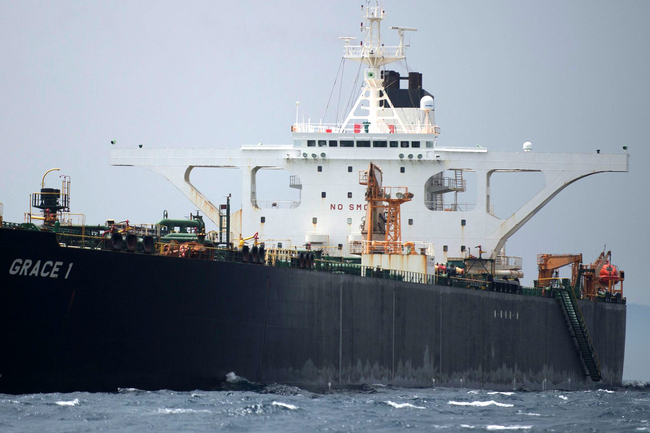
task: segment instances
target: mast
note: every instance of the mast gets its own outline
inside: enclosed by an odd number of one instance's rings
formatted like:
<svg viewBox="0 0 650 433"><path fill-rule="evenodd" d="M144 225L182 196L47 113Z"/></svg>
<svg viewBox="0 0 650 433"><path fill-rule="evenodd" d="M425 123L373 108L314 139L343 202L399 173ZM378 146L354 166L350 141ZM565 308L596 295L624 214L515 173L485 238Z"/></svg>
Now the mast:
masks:
<svg viewBox="0 0 650 433"><path fill-rule="evenodd" d="M352 120L363 120L369 132L390 132L388 120L392 121L393 129L396 121L401 132L406 129L401 118L396 115L395 108L384 90L381 67L405 58L404 31L414 31L418 29L403 27L390 27L398 32L400 40L398 46L384 46L381 39L381 22L387 15L381 6L362 6L362 18L366 21L361 23L361 29L365 34L365 40L361 42L359 46L350 46L351 37L342 37L345 42L345 53L343 57L348 60L353 60L368 66L364 71L364 87L359 98L344 122L341 129L345 131ZM363 115L355 114L358 110L368 112ZM384 109L390 106L390 110Z"/></svg>

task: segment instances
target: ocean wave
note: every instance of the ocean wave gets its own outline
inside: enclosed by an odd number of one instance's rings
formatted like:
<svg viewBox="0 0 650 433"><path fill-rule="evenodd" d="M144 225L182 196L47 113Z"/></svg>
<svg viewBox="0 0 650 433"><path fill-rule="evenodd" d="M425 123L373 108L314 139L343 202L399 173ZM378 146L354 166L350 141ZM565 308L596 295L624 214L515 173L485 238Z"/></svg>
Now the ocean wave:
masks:
<svg viewBox="0 0 650 433"><path fill-rule="evenodd" d="M248 382L247 381L246 379L242 378L234 373L235 372L230 372L226 374L226 381L230 383L238 383L244 381Z"/></svg>
<svg viewBox="0 0 650 433"><path fill-rule="evenodd" d="M385 403L393 407L398 409L405 408L424 409L426 407L416 406L409 403L397 403L390 401L386 401Z"/></svg>
<svg viewBox="0 0 650 433"><path fill-rule="evenodd" d="M274 401L272 402L272 406L276 406L284 408L291 410L297 410L298 408L297 406L290 404Z"/></svg>
<svg viewBox="0 0 650 433"><path fill-rule="evenodd" d="M492 400L488 401L480 401L464 402L450 401L447 403L451 405L462 406L469 406L484 407L494 405L501 407L513 407L513 404L501 403Z"/></svg>
<svg viewBox="0 0 650 433"><path fill-rule="evenodd" d="M79 405L80 402L78 398L75 399L71 401L59 401L55 402L56 405L63 406L74 406Z"/></svg>
<svg viewBox="0 0 650 433"><path fill-rule="evenodd" d="M517 414L529 416L541 416L541 414L537 413L527 413L522 411L518 411Z"/></svg>
<svg viewBox="0 0 650 433"><path fill-rule="evenodd" d="M212 413L211 411L207 410L184 409L180 408L159 408L157 412L159 414L177 414L198 413Z"/></svg>

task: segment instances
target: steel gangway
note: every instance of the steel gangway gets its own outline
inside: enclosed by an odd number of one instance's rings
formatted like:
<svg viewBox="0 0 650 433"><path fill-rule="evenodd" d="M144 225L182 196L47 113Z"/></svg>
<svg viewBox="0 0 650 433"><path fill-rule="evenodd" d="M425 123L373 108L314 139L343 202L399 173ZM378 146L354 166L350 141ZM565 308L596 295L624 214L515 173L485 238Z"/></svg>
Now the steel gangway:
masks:
<svg viewBox="0 0 650 433"><path fill-rule="evenodd" d="M575 295L572 288L568 287L563 287L555 290L556 296L559 300L563 310L569 329L571 335L582 360L586 375L590 376L592 380L596 382L602 380L600 365L597 354L590 336Z"/></svg>

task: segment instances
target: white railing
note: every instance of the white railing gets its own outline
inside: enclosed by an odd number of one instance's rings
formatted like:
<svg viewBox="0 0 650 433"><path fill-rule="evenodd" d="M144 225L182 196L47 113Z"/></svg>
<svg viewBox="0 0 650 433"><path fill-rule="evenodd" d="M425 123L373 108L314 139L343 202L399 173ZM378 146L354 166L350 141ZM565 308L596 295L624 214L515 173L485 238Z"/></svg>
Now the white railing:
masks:
<svg viewBox="0 0 650 433"><path fill-rule="evenodd" d="M377 133L394 134L440 134L440 127L433 125L410 125L391 124L382 123L371 127L372 125L362 123L364 122L349 124L344 129L341 124L329 123L314 123L309 122L305 123L294 123L291 128L292 132L297 133L314 133L353 134Z"/></svg>
<svg viewBox="0 0 650 433"><path fill-rule="evenodd" d="M424 202L426 207L430 210L435 211L470 211L475 207L475 203L446 203L441 206L433 200L425 200Z"/></svg>
<svg viewBox="0 0 650 433"><path fill-rule="evenodd" d="M349 250L349 254L360 255L366 252L371 251L375 253L385 253L386 242L382 241L353 240L348 243ZM394 244L401 244L401 254L411 254L414 252L421 255L433 256L435 255L434 244L422 241L403 241L399 242L391 242Z"/></svg>
<svg viewBox="0 0 650 433"><path fill-rule="evenodd" d="M402 47L398 46L382 46L378 48L358 45L356 46L346 46L344 56L357 58L364 57L385 57L392 58L404 56L404 51Z"/></svg>
<svg viewBox="0 0 650 433"><path fill-rule="evenodd" d="M434 177L431 182L431 186L438 187L443 187L452 190L466 190L466 181L463 179L458 179L446 177L442 178L436 178Z"/></svg>
<svg viewBox="0 0 650 433"><path fill-rule="evenodd" d="M495 262L495 266L499 269L515 269L517 270L522 269L522 257L506 256L497 256Z"/></svg>
<svg viewBox="0 0 650 433"><path fill-rule="evenodd" d="M60 214L60 221L59 219L61 225L72 226L81 226L85 225L85 214L71 213L64 212Z"/></svg>

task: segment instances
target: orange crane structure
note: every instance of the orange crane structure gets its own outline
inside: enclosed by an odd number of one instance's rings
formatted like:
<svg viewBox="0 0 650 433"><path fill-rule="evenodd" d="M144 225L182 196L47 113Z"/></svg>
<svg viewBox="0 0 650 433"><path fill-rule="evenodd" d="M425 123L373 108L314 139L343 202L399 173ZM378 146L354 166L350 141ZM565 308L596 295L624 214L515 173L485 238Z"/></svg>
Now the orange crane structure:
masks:
<svg viewBox="0 0 650 433"><path fill-rule="evenodd" d="M359 183L367 186L365 196L367 203L367 209L366 218L363 224L362 233L366 235L366 240L363 250L365 254L381 253L390 254L402 254L400 205L412 200L413 194L409 192L407 187L383 187L382 182L383 173L377 165L370 163L368 170L361 170Z"/></svg>
<svg viewBox="0 0 650 433"><path fill-rule="evenodd" d="M571 280L571 284L574 288L578 282L580 266L582 262L582 254L572 255L574 254L538 254L537 258L538 270L538 287L542 288L551 286L553 281L557 280L557 276L556 272L558 269L568 265L572 265Z"/></svg>
<svg viewBox="0 0 650 433"><path fill-rule="evenodd" d="M581 297L593 300L598 296L613 297L619 299L623 299L623 291L624 271L619 271L617 267L611 263L611 251L603 251L594 263L588 264L582 264L582 254L538 254L538 275L537 288L550 287L554 282L559 280L556 271L560 268L568 265L572 265L571 280L571 285L574 289L579 287Z"/></svg>

